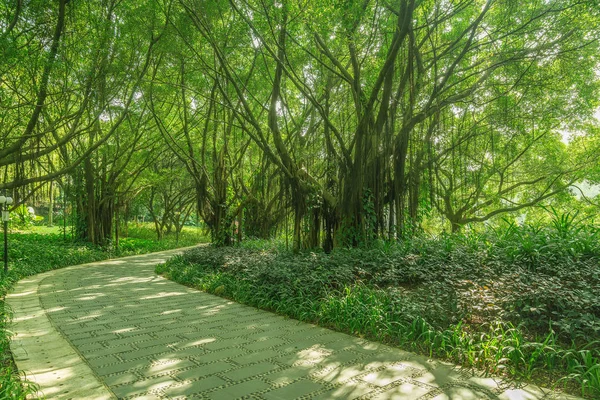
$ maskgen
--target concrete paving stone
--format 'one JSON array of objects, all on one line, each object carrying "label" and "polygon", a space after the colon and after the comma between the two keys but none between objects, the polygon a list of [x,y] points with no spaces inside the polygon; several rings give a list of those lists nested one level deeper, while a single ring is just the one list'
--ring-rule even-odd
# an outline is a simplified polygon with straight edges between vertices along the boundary
[{"label": "concrete paving stone", "polygon": [[346,335],[340,333],[334,332],[326,332],[328,333],[320,334],[317,336],[312,337],[312,338],[315,342],[325,346],[329,344],[333,344],[342,341],[346,339]]},{"label": "concrete paving stone", "polygon": [[[429,371],[433,370],[440,366],[438,366],[431,362],[431,360],[419,359],[408,359],[408,356],[407,359],[398,361],[390,362],[393,364],[401,364],[405,366],[410,367],[414,369],[419,372],[420,372],[419,377]],[[459,374],[459,366],[448,368],[452,371],[454,371],[453,374]],[[384,364],[389,364],[391,363],[385,360]],[[387,358],[382,358],[379,360],[384,360]]]},{"label": "concrete paving stone", "polygon": [[[260,323],[265,324],[281,323],[282,325],[289,326],[290,318],[286,316],[280,315],[267,311],[262,310],[262,315],[260,319]],[[256,308],[250,306],[245,306],[251,311]],[[293,321],[297,322],[294,319]]]},{"label": "concrete paving stone", "polygon": [[297,351],[292,351],[294,352],[286,352],[281,355],[281,353],[276,357],[274,357],[273,361],[277,363],[283,364],[289,366],[295,365],[295,364],[299,363],[300,359],[301,358],[297,355]]},{"label": "concrete paving stone", "polygon": [[248,364],[265,360],[271,358],[275,357],[280,354],[275,350],[264,350],[266,351],[261,351],[249,354],[246,354],[239,357],[232,358],[231,361],[241,365]]},{"label": "concrete paving stone", "polygon": [[63,332],[68,335],[75,334],[85,333],[90,332],[95,332],[97,331],[97,327],[93,327],[81,326],[83,324],[79,323],[74,323],[76,322],[72,323],[73,324],[60,325],[60,330]]},{"label": "concrete paving stone", "polygon": [[163,376],[150,379],[139,380],[132,384],[113,387],[112,391],[120,398],[145,394],[148,392],[161,390],[178,383],[178,382],[169,376]]},{"label": "concrete paving stone", "polygon": [[264,376],[263,378],[278,385],[288,384],[298,380],[308,378],[310,374],[318,369],[317,367],[303,367],[299,367],[291,368],[288,367],[280,371],[274,372]]},{"label": "concrete paving stone", "polygon": [[268,362],[259,363],[247,366],[222,374],[222,376],[227,378],[233,381],[237,381],[264,374],[279,368],[277,365]]},{"label": "concrete paving stone", "polygon": [[161,400],[164,398],[160,396],[155,394],[143,394],[145,395],[140,395],[133,398],[136,400]]},{"label": "concrete paving stone", "polygon": [[172,318],[166,319],[145,318],[138,320],[128,320],[127,323],[134,324],[138,326],[143,329],[147,328],[152,329],[162,329],[166,326],[171,325],[177,321]]},{"label": "concrete paving stone", "polygon": [[[93,338],[93,335],[90,333],[92,332],[83,332],[85,333],[80,333],[70,334],[69,336],[69,340],[73,342],[79,340],[81,340]],[[61,322],[57,322],[58,325]]]},{"label": "concrete paving stone", "polygon": [[247,306],[242,306],[237,303],[234,303],[229,305],[226,309],[222,311],[222,314],[226,315],[230,315],[236,317],[240,315],[243,312],[247,311]]},{"label": "concrete paving stone", "polygon": [[[212,312],[216,309],[220,307],[222,308],[222,305],[226,303],[226,299],[214,296],[216,297],[207,298],[199,305],[196,303],[193,308],[193,311],[200,314],[206,311],[210,311]],[[235,303],[231,303],[238,307],[243,306],[243,305]]]},{"label": "concrete paving stone", "polygon": [[[202,312],[199,316],[203,321],[203,322],[208,324],[213,323],[218,323],[228,321],[230,321],[232,317],[229,315],[219,312],[217,313],[208,313],[202,314]],[[237,316],[236,319],[237,321]]]},{"label": "concrete paving stone", "polygon": [[158,339],[150,338],[148,339],[144,338],[144,341],[134,341],[135,345],[139,348],[143,348],[150,347],[158,345],[173,345],[178,343],[182,340],[181,339],[172,337],[168,337],[166,338],[162,338]]},{"label": "concrete paving stone", "polygon": [[252,341],[257,341],[255,342],[273,340],[280,338],[280,336],[272,333],[267,332],[263,332],[258,330],[257,331],[247,334],[243,335],[243,337]]},{"label": "concrete paving stone", "polygon": [[391,364],[401,363],[415,368],[424,369],[433,369],[434,366],[430,360],[425,357],[417,355],[413,353],[409,353],[401,350],[388,352],[380,352],[382,351],[373,352],[358,350],[373,362],[381,362]]},{"label": "concrete paving stone", "polygon": [[[358,354],[363,353],[355,346],[350,344],[345,340],[342,340],[333,342],[325,343],[320,343],[324,349],[331,351],[353,351]],[[314,340],[313,343],[315,342]]]},{"label": "concrete paving stone", "polygon": [[430,392],[436,389],[432,387],[427,388],[419,386],[406,382],[401,382],[400,384],[375,396],[370,399],[373,400],[412,400],[424,395],[429,392]]},{"label": "concrete paving stone", "polygon": [[[490,400],[495,399],[497,400],[497,396],[486,392],[468,387],[456,386],[450,386],[452,387],[443,388],[439,389],[444,392],[434,397],[433,396],[433,400],[458,400],[456,399],[465,400]],[[526,398],[517,397],[519,398],[513,399],[525,400]]]},{"label": "concrete paving stone", "polygon": [[238,358],[246,353],[244,350],[236,348],[227,348],[194,357],[200,362],[203,363],[209,363],[215,361],[221,361],[227,359]]},{"label": "concrete paving stone", "polygon": [[197,329],[195,332],[182,334],[180,336],[185,338],[188,339],[197,339],[201,337],[220,337],[219,334],[224,332],[223,331],[223,330],[208,328],[207,328],[203,325],[197,325]]},{"label": "concrete paving stone", "polygon": [[226,381],[216,376],[211,376],[203,379],[189,382],[185,382],[179,385],[169,387],[163,390],[164,394],[169,397],[182,396],[187,396],[192,394],[206,391],[227,384]]},{"label": "concrete paving stone", "polygon": [[[124,322],[121,326],[129,325],[130,326],[135,326],[141,329],[145,329],[148,325],[155,326],[160,326],[164,323],[161,321],[154,321],[151,313],[149,313],[147,309],[142,309],[138,310],[129,310],[127,314],[121,314]],[[119,326],[118,324],[110,325],[110,327],[115,328]]]},{"label": "concrete paving stone", "polygon": [[465,375],[456,367],[440,366],[440,367],[432,369],[428,371],[423,371],[423,374],[414,377],[413,379],[416,381],[433,386],[438,387],[444,386],[450,384],[456,383],[458,381],[465,379]]},{"label": "concrete paving stone", "polygon": [[[234,317],[238,324],[242,325],[247,323],[251,323],[260,322],[261,318],[264,315],[262,310],[258,310],[258,312],[253,313],[251,309],[249,312],[245,312],[240,314],[238,314]],[[220,314],[220,316],[226,315],[224,314]]]},{"label": "concrete paving stone", "polygon": [[215,351],[228,348],[244,345],[250,342],[250,340],[246,338],[237,338],[233,339],[217,340],[205,344],[201,346],[206,351]]},{"label": "concrete paving stone", "polygon": [[22,349],[27,353],[43,352],[52,350],[57,349],[61,349],[64,344],[48,341],[46,343],[40,342],[31,343],[30,341],[25,341],[27,340],[23,338],[19,340],[23,342],[23,343],[27,342],[26,348],[22,347],[14,350],[18,350]]},{"label": "concrete paving stone", "polygon": [[125,322],[122,318],[117,319],[113,318],[109,319],[99,318],[97,319],[98,320],[85,322],[85,327],[88,328],[92,328],[98,330],[105,330],[107,325],[109,326],[112,325],[122,324]]},{"label": "concrete paving stone", "polygon": [[180,318],[181,320],[181,324],[184,324],[188,326],[192,326],[194,327],[200,332],[210,330],[204,326],[206,324],[210,322],[210,319],[202,318],[194,318],[197,316],[189,315],[185,315]]},{"label": "concrete paving stone", "polygon": [[207,323],[203,325],[203,328],[206,329],[213,330],[219,332],[223,332],[228,330],[228,325],[231,325],[226,321],[217,321],[219,322],[211,323]]},{"label": "concrete paving stone", "polygon": [[109,329],[113,334],[118,335],[119,338],[125,338],[139,336],[145,334],[149,334],[154,331],[148,329],[134,328],[123,328],[124,325],[121,325],[120,328],[117,326],[113,327],[112,325]]},{"label": "concrete paving stone", "polygon": [[171,354],[176,357],[185,358],[193,358],[197,360],[200,360],[204,355],[209,354],[203,347],[187,347],[189,348],[184,348],[177,350]]},{"label": "concrete paving stone", "polygon": [[312,400],[323,400],[338,399],[349,400],[359,398],[373,392],[374,389],[367,384],[363,383],[358,383],[353,382],[328,390],[312,398]]},{"label": "concrete paving stone", "polygon": [[464,382],[470,385],[475,385],[490,391],[497,391],[502,390],[498,388],[510,387],[511,385],[510,381],[506,380],[502,378],[494,377],[477,376],[473,376],[467,378]]},{"label": "concrete paving stone", "polygon": [[402,379],[410,378],[411,375],[414,374],[414,370],[408,367],[401,365],[397,365],[388,367],[382,370],[375,371],[361,377],[360,380],[378,386],[382,387],[386,386],[395,381]]},{"label": "concrete paving stone", "polygon": [[335,352],[331,350],[326,346],[322,346],[320,349],[325,353],[323,354],[329,354],[324,358],[324,362],[327,363],[345,364],[358,362],[363,356],[354,352],[348,351],[339,351]]},{"label": "concrete paving stone", "polygon": [[195,327],[186,327],[182,328],[165,330],[157,330],[153,332],[153,336],[159,338],[168,337],[166,338],[173,337],[177,337],[182,335],[183,334],[189,334],[195,332]]},{"label": "concrete paving stone", "polygon": [[153,339],[149,334],[145,334],[133,337],[121,338],[116,337],[112,339],[103,341],[110,347],[116,347],[124,345],[134,344],[139,346],[138,342],[139,343],[143,341],[149,341]]},{"label": "concrete paving stone", "polygon": [[146,376],[151,376],[159,374],[169,373],[197,365],[197,364],[189,360],[183,359],[171,359],[163,360],[159,359],[156,363],[141,371],[142,374]]},{"label": "concrete paving stone", "polygon": [[133,373],[121,373],[121,374],[110,376],[103,377],[102,379],[106,385],[110,386],[114,386],[121,385],[138,381],[141,378],[137,374]]},{"label": "concrete paving stone", "polygon": [[[545,398],[549,397],[550,391],[539,388],[532,385],[528,385],[527,387],[521,388],[510,389],[505,391],[498,396],[498,400],[531,400]],[[569,396],[560,396],[566,399]]]},{"label": "concrete paving stone", "polygon": [[280,336],[285,339],[292,342],[297,342],[309,340],[313,340],[311,339],[319,333],[314,329],[305,329],[301,331],[296,333],[290,334],[286,332],[281,332]]},{"label": "concrete paving stone", "polygon": [[231,330],[220,332],[216,330],[214,330],[216,335],[217,335],[222,339],[230,339],[244,336],[245,335],[249,333],[245,330]]},{"label": "concrete paving stone", "polygon": [[322,369],[314,373],[314,377],[319,380],[332,384],[337,385],[346,383],[367,372],[362,363],[342,366],[331,364],[328,366],[324,364],[319,364],[322,368]]},{"label": "concrete paving stone", "polygon": [[298,398],[303,396],[307,396],[322,389],[323,389],[323,385],[309,380],[301,380],[279,388],[274,389],[262,395],[266,400],[286,400]]},{"label": "concrete paving stone", "polygon": [[142,368],[148,366],[148,362],[145,360],[135,360],[133,361],[123,362],[101,367],[95,368],[93,369],[97,374],[101,376],[106,375],[128,371],[130,370]]},{"label": "concrete paving stone", "polygon": [[69,339],[73,345],[77,347],[83,345],[94,343],[97,343],[106,341],[110,342],[115,340],[119,340],[118,336],[114,334],[104,334],[102,335],[89,337],[84,339],[80,339],[74,340],[69,337]]},{"label": "concrete paving stone", "polygon": [[245,396],[251,396],[252,394],[260,392],[270,388],[270,385],[262,381],[258,380],[252,380],[241,383],[236,384],[222,388],[207,394],[205,396],[211,399],[218,400],[229,400],[238,399]]},{"label": "concrete paving stone", "polygon": [[93,358],[86,358],[89,364],[93,367],[98,367],[102,366],[117,363],[121,361],[116,357],[112,355],[107,355],[105,356]]},{"label": "concrete paving stone", "polygon": [[248,308],[244,308],[246,309],[240,311],[236,313],[236,319],[239,321],[243,320],[242,319],[242,318],[247,317],[256,318],[257,314],[255,310],[256,309]]},{"label": "concrete paving stone", "polygon": [[58,399],[67,399],[71,400],[80,399],[85,399],[106,400],[113,399],[112,393],[107,392],[106,388],[102,385],[98,384],[85,384],[75,387],[69,387],[61,386],[52,388],[55,390],[46,391],[42,394],[45,398]]},{"label": "concrete paving stone", "polygon": [[179,379],[182,380],[196,380],[203,377],[213,375],[225,371],[232,369],[233,367],[232,365],[226,362],[214,362],[216,363],[206,364],[200,365],[184,371],[178,372],[174,375]]},{"label": "concrete paving stone", "polygon": [[[354,337],[346,334],[347,342],[359,348],[362,352],[374,354],[380,354],[390,352],[402,352],[402,350],[395,348],[390,347],[381,343],[373,342],[366,340],[362,338]],[[406,352],[408,354],[415,354]]]},{"label": "concrete paving stone", "polygon": [[243,347],[251,351],[258,351],[273,347],[275,347],[286,343],[287,342],[280,338],[272,338],[270,339],[254,342],[250,344],[245,344]]},{"label": "concrete paving stone", "polygon": [[157,356],[164,353],[169,352],[173,350],[165,345],[160,345],[158,346],[153,346],[140,349],[135,349],[131,351],[127,352],[120,353],[118,354],[120,358],[126,361],[132,360],[140,358],[146,358],[152,356]]},{"label": "concrete paving stone", "polygon": [[[331,352],[326,350],[321,347],[316,345],[310,348],[304,349],[300,351],[290,354],[296,357],[296,362],[295,360],[294,365],[308,365],[318,363],[323,363],[330,364],[334,362],[327,359],[333,354]],[[342,364],[339,361],[336,365]]]},{"label": "concrete paving stone", "polygon": [[78,345],[77,348],[81,353],[102,349],[106,347],[100,342],[94,342],[83,345]]},{"label": "concrete paving stone", "polygon": [[175,348],[180,350],[185,349],[192,347],[200,347],[204,348],[204,345],[214,342],[218,340],[216,337],[209,337],[202,336],[198,337],[195,337],[191,339],[183,340],[176,345]]}]

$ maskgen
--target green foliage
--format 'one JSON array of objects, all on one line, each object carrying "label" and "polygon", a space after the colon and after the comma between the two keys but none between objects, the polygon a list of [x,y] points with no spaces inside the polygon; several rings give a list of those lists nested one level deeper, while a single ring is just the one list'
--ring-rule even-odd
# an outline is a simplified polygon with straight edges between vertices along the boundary
[{"label": "green foliage", "polygon": [[120,255],[130,255],[148,253],[180,247],[186,247],[208,242],[207,236],[200,228],[192,227],[183,227],[181,232],[177,235],[173,232],[164,236],[162,240],[156,241],[156,233],[150,224],[131,224],[128,229],[128,237],[120,238],[118,253]]},{"label": "green foliage", "polygon": [[13,226],[20,228],[29,228],[42,222],[43,222],[44,218],[40,216],[30,213],[27,205],[23,204],[15,208],[11,213],[11,222]]},{"label": "green foliage", "polygon": [[261,250],[277,252],[283,252],[287,251],[286,246],[286,242],[285,238],[279,238],[275,239],[268,240],[264,239],[244,239],[239,245],[242,249],[257,250]]},{"label": "green foliage", "polygon": [[377,242],[370,249],[336,249],[330,254],[312,252],[295,255],[285,251],[280,243],[254,242],[248,247],[220,249],[206,247],[194,249],[157,267],[157,271],[174,280],[241,302],[342,331],[396,344],[491,372],[527,379],[550,378],[572,390],[576,385],[586,395],[599,395],[600,329],[600,248],[597,227],[578,220],[575,215],[555,215],[548,226],[519,226],[511,224],[495,231],[435,237],[418,237],[396,244]]}]

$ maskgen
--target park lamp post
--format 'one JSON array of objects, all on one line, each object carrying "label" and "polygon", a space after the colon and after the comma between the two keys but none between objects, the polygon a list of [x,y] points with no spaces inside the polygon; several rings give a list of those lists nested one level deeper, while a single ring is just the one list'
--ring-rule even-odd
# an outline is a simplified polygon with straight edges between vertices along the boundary
[{"label": "park lamp post", "polygon": [[13,203],[13,199],[9,196],[10,197],[5,197],[4,195],[0,195],[0,209],[2,212],[2,216],[4,235],[4,254],[3,252],[4,260],[4,273],[6,274],[8,271],[8,244],[7,235],[9,216],[9,212],[8,207]]}]

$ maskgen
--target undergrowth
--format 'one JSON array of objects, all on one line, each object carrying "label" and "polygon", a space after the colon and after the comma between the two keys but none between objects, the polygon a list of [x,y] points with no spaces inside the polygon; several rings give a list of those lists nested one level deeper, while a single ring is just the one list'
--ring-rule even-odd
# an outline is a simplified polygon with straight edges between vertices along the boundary
[{"label": "undergrowth", "polygon": [[158,272],[173,280],[247,304],[338,330],[400,346],[496,374],[553,384],[585,396],[597,398],[600,394],[600,234],[592,224],[578,223],[569,215],[555,218],[553,224],[541,227],[508,225],[502,229],[476,234],[419,237],[396,244],[380,242],[368,249],[338,249],[329,254],[313,252],[294,255],[271,243],[261,247],[258,242],[252,242],[249,248],[196,248],[157,267]]},{"label": "undergrowth", "polygon": [[10,340],[9,326],[11,318],[11,313],[4,301],[5,296],[12,286],[19,280],[25,277],[39,273],[68,266],[98,261],[119,256],[126,256],[146,253],[193,245],[207,240],[203,236],[191,231],[183,233],[177,242],[174,238],[168,237],[159,242],[150,239],[152,232],[148,233],[142,228],[130,229],[130,238],[121,238],[118,249],[113,246],[108,246],[103,248],[85,243],[75,242],[69,239],[65,240],[61,234],[15,233],[9,234],[9,270],[7,275],[0,271],[0,399],[24,399],[27,395],[36,394],[37,388],[30,382],[21,380],[12,360],[9,346]]}]

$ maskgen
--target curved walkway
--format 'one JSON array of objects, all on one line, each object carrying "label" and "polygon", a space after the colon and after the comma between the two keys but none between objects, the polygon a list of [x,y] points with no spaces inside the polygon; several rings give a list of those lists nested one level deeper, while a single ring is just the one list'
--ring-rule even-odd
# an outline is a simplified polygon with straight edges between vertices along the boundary
[{"label": "curved walkway", "polygon": [[7,299],[14,312],[12,351],[19,370],[26,372],[27,378],[39,384],[41,393],[51,399],[161,399],[184,398],[219,399],[352,399],[543,399],[572,398],[531,386],[517,389],[502,381],[473,375],[448,364],[262,311],[185,287],[155,275],[153,267],[175,253],[170,251],[76,266],[37,275],[19,282]]}]

